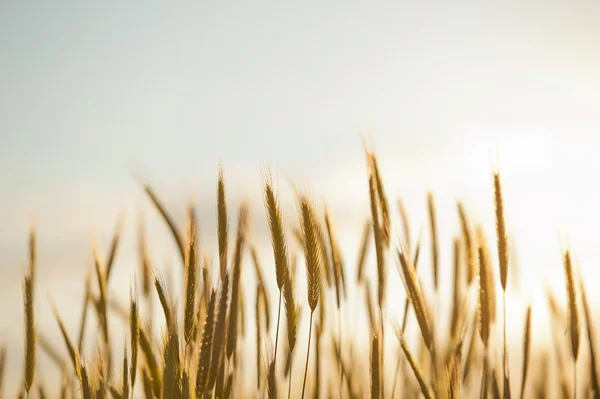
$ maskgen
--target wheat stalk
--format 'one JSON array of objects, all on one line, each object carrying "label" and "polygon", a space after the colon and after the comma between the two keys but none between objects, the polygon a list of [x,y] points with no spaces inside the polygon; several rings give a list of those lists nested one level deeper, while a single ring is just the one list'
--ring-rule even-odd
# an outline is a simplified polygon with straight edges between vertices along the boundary
[{"label": "wheat stalk", "polygon": [[521,390],[520,399],[524,398],[524,394],[527,380],[528,368],[530,356],[531,348],[531,306],[528,306],[526,313],[525,321],[524,334],[523,357],[522,380],[521,386]]}]

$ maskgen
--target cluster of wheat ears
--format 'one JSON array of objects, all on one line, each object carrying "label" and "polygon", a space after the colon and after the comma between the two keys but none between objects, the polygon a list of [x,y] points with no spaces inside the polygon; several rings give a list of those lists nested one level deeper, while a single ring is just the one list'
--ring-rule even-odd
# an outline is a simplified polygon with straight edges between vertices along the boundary
[{"label": "cluster of wheat ears", "polygon": [[[230,251],[225,178],[219,167],[217,190],[218,248],[218,275],[214,275],[208,257],[198,254],[197,223],[193,206],[188,208],[185,232],[179,229],[152,189],[146,184],[143,189],[168,226],[184,265],[184,293],[179,307],[154,268],[148,252],[142,223],[138,231],[142,299],[152,305],[152,296],[157,295],[165,320],[161,321],[162,343],[152,337],[149,317],[141,317],[137,281],[131,283],[129,307],[116,305],[107,288],[120,239],[118,228],[104,263],[94,245],[94,267],[85,284],[85,295],[78,336],[74,339],[54,307],[54,314],[64,340],[64,348],[56,348],[39,332],[34,312],[36,259],[35,232],[30,235],[30,267],[23,281],[25,320],[24,376],[18,395],[46,397],[43,385],[36,382],[36,347],[48,355],[63,372],[61,397],[104,398],[144,397],[148,398],[309,397],[371,398],[416,397],[434,398],[535,396],[542,397],[557,393],[563,397],[577,397],[577,363],[580,339],[579,299],[586,319],[589,354],[585,367],[587,378],[580,378],[580,395],[597,397],[600,393],[596,370],[591,317],[582,280],[575,281],[570,251],[563,250],[568,314],[549,291],[548,295],[554,341],[553,358],[558,366],[557,378],[548,380],[548,358],[543,356],[539,375],[528,378],[528,364],[531,357],[531,305],[526,309],[522,345],[522,368],[511,376],[507,353],[505,316],[500,334],[495,334],[497,304],[493,263],[498,265],[502,292],[502,308],[506,316],[506,291],[509,267],[509,252],[499,171],[492,172],[497,256],[492,255],[481,226],[471,223],[461,202],[457,206],[461,234],[454,240],[454,276],[449,327],[440,324],[433,305],[439,295],[439,247],[434,196],[426,197],[434,292],[424,292],[417,271],[422,238],[412,244],[408,214],[399,200],[399,237],[392,237],[390,210],[374,151],[365,150],[371,211],[361,236],[355,284],[364,292],[370,340],[361,344],[369,347],[370,377],[360,374],[353,335],[343,341],[332,327],[344,304],[347,281],[342,254],[330,213],[326,207],[320,213],[309,195],[295,190],[299,225],[285,226],[277,191],[269,173],[265,175],[263,193],[273,252],[268,268],[262,269],[255,246],[247,239],[247,205],[241,204],[231,260],[227,258]],[[255,323],[256,335],[255,352],[242,352],[237,346],[243,332],[245,304],[252,300],[244,297],[241,271],[244,252],[251,257],[256,276]],[[306,354],[296,351],[300,312],[306,305],[297,300],[295,264],[290,254],[291,240],[304,253],[309,321]],[[388,264],[395,262],[406,292],[403,319],[397,323],[384,323]],[[90,307],[97,316],[98,339],[93,355],[86,358],[82,350]],[[111,349],[109,317],[127,325],[128,334],[122,355]],[[271,299],[262,273],[275,273],[278,295]],[[377,302],[375,306],[366,272],[368,267],[376,268]],[[303,374],[292,373],[292,357],[306,356]],[[410,348],[407,325],[413,316],[416,320],[413,339],[420,347]],[[384,339],[398,343],[399,350],[384,355]],[[258,376],[252,387],[243,383],[243,374],[251,371]],[[293,377],[302,378],[301,390],[291,391]],[[368,264],[368,252],[374,246],[376,263]],[[323,302],[329,295],[336,303],[328,308]],[[0,374],[5,358],[5,350],[0,353]],[[270,321],[271,303],[278,319]]]}]

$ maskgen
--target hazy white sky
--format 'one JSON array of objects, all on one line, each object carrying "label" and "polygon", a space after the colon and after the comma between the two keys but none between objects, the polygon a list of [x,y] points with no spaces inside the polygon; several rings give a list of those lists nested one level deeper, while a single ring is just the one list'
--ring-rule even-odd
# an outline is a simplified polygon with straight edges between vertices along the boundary
[{"label": "hazy white sky", "polygon": [[[391,198],[403,195],[414,215],[416,231],[422,218],[426,190],[436,192],[445,237],[458,232],[453,201],[463,198],[476,219],[492,226],[490,172],[497,147],[505,185],[509,227],[517,241],[524,282],[536,293],[540,272],[558,289],[562,289],[559,234],[568,235],[586,276],[600,277],[594,267],[600,260],[596,239],[600,198],[596,186],[600,124],[600,3],[593,1],[566,3],[561,1],[442,4],[432,2],[384,4],[322,2],[290,4],[251,2],[223,5],[195,2],[164,5],[160,2],[92,4],[85,2],[0,3],[0,315],[0,341],[10,346],[9,360],[18,378],[22,328],[20,281],[26,257],[26,233],[32,219],[38,228],[40,245],[40,299],[51,295],[60,307],[78,301],[89,255],[92,228],[106,247],[118,213],[126,209],[125,242],[116,290],[124,290],[136,264],[133,245],[135,208],[142,203],[147,210],[157,261],[176,261],[166,232],[143,199],[132,172],[153,184],[180,221],[187,201],[192,197],[199,208],[205,248],[213,250],[214,192],[218,161],[224,163],[232,206],[249,197],[255,210],[252,220],[258,239],[263,237],[265,223],[259,191],[262,172],[267,165],[277,172],[289,219],[296,221],[288,180],[310,187],[318,201],[327,196],[352,262],[363,218],[368,215],[366,178],[360,136],[373,137]],[[56,335],[54,322],[41,305],[40,322],[51,326],[49,335]],[[73,330],[80,310],[63,314]]]}]

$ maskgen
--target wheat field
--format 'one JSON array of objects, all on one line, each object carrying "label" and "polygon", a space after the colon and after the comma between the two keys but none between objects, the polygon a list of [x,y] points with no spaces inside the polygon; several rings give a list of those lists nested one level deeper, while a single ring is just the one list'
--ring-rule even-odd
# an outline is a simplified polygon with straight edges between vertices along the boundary
[{"label": "wheat field", "polygon": [[[187,206],[185,227],[177,224],[153,187],[138,179],[139,185],[168,230],[179,257],[169,270],[184,282],[176,293],[152,258],[142,217],[137,232],[138,267],[129,284],[129,299],[117,298],[110,287],[121,243],[120,222],[107,252],[93,244],[92,263],[85,281],[79,326],[66,326],[60,315],[70,311],[52,306],[54,318],[63,338],[60,346],[47,339],[46,329],[35,312],[35,303],[45,299],[36,289],[37,245],[35,228],[31,227],[27,271],[23,277],[24,337],[22,380],[16,393],[2,390],[7,348],[0,350],[0,392],[2,397],[121,398],[381,398],[540,397],[586,398],[600,396],[596,366],[593,319],[582,276],[568,246],[561,248],[565,285],[563,294],[547,291],[551,344],[541,352],[532,350],[532,306],[522,308],[523,320],[507,315],[506,303],[514,267],[508,237],[511,226],[506,223],[501,170],[490,170],[489,200],[494,210],[495,226],[483,226],[471,217],[464,203],[456,203],[455,215],[459,233],[448,244],[440,241],[449,235],[440,229],[435,193],[426,193],[427,225],[417,232],[402,199],[388,197],[375,151],[365,147],[364,186],[370,201],[369,217],[351,233],[357,235],[356,266],[348,268],[341,237],[326,201],[317,200],[315,194],[292,185],[296,208],[284,209],[279,195],[283,185],[276,184],[271,171],[262,173],[262,215],[251,215],[247,202],[233,210],[228,204],[226,170],[220,166],[216,177],[217,253],[207,253],[200,249],[197,216],[193,205]],[[269,257],[261,256],[252,237],[252,219],[264,218],[269,226],[271,250]],[[43,385],[39,357],[47,357],[62,375],[57,392]],[[400,317],[392,319],[388,314],[390,291],[404,291]],[[517,323],[522,330],[518,353],[507,344],[507,323]],[[452,247],[452,271],[442,273],[441,248]],[[349,291],[359,296],[360,311],[350,307]],[[113,332],[118,328],[125,332],[121,345]],[[451,295],[445,296],[441,286],[450,286]],[[432,278],[431,284],[422,282],[425,275]],[[272,277],[275,288],[265,282]],[[520,359],[518,367],[511,357]],[[448,273],[450,282],[441,278]]]}]

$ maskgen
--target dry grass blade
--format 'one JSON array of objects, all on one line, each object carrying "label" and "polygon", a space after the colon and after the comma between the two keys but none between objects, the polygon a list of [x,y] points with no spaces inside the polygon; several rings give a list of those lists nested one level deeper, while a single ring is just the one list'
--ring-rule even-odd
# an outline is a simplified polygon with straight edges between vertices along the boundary
[{"label": "dry grass blade", "polygon": [[[43,334],[39,334],[37,338],[38,338],[38,343],[40,348],[60,370],[65,371],[66,367],[66,362],[58,352],[54,346]],[[74,370],[77,372],[77,369]]]},{"label": "dry grass blade", "polygon": [[427,199],[428,205],[428,210],[429,222],[431,238],[431,250],[433,273],[434,287],[437,292],[439,283],[439,248],[437,226],[437,221],[435,209],[434,198],[432,193],[428,193]]},{"label": "dry grass blade", "polygon": [[523,357],[522,378],[520,399],[524,398],[524,394],[527,380],[528,368],[530,356],[531,348],[531,306],[528,306],[526,313],[525,321],[524,334]]},{"label": "dry grass blade", "polygon": [[108,350],[109,335],[108,330],[107,303],[107,298],[106,275],[103,271],[101,266],[96,247],[97,246],[93,245],[93,253],[94,263],[97,279],[99,292],[99,296],[97,304],[97,307],[102,335],[103,338]]},{"label": "dry grass blade", "polygon": [[223,279],[227,266],[228,242],[228,221],[225,188],[222,165],[219,165],[217,191],[217,211],[218,233],[218,243],[220,267],[220,273],[221,279]]},{"label": "dry grass blade", "polygon": [[148,297],[150,294],[151,282],[151,270],[149,257],[146,243],[145,234],[145,227],[143,217],[138,213],[137,241],[139,261],[140,271],[142,278],[142,292],[145,297]]},{"label": "dry grass blade", "polygon": [[278,395],[277,390],[277,382],[275,374],[275,360],[273,359],[270,363],[268,371],[268,378],[267,376],[268,387],[267,392],[268,390],[268,399],[277,399]]},{"label": "dry grass blade", "polygon": [[260,262],[258,256],[256,248],[252,245],[250,248],[251,255],[256,275],[258,281],[258,285],[257,289],[261,291],[261,298],[265,311],[265,315],[267,332],[270,328],[270,315],[268,310],[270,309],[269,299],[266,291],[264,279]]},{"label": "dry grass blade", "polygon": [[465,209],[462,203],[458,202],[457,206],[461,227],[465,249],[465,254],[467,269],[466,277],[467,285],[471,284],[477,274],[477,263],[475,249],[475,244],[471,234],[471,230]]},{"label": "dry grass blade", "polygon": [[247,205],[243,203],[240,208],[238,220],[238,228],[234,255],[233,274],[230,309],[226,352],[229,359],[232,355],[236,347],[238,332],[237,333],[238,322],[238,317],[240,294],[240,289],[241,267],[245,234],[247,219]]},{"label": "dry grass blade", "polygon": [[421,391],[423,395],[426,399],[430,399],[433,397],[428,385],[425,380],[424,374],[420,366],[410,350],[401,330],[398,328],[396,328],[396,334],[398,338],[403,351],[408,361],[420,387]]},{"label": "dry grass blade", "polygon": [[76,373],[78,368],[77,365],[78,352],[76,348],[73,344],[71,339],[58,313],[58,312],[54,306],[52,306],[52,310],[55,317],[58,323],[61,333],[69,354],[69,358],[70,358],[75,371]]},{"label": "dry grass blade", "polygon": [[592,394],[596,397],[600,396],[600,385],[598,379],[597,372],[596,357],[594,337],[593,326],[593,319],[591,313],[583,280],[580,277],[580,290],[582,299],[582,303],[586,322],[590,362],[590,379]]},{"label": "dry grass blade", "polygon": [[[407,324],[408,320],[408,313],[410,302],[410,300],[408,296],[407,296],[405,300],[403,317],[402,328],[403,333],[406,329]],[[418,264],[420,252],[421,236],[419,236],[419,241],[418,239],[417,245],[415,249],[413,261],[413,265],[416,273],[419,263]],[[408,248],[407,251],[408,253]]]},{"label": "dry grass blade", "polygon": [[131,361],[130,378],[132,389],[135,385],[137,369],[137,364],[139,341],[139,331],[138,298],[137,285],[136,284],[130,294],[130,312],[129,316],[130,326],[130,339]]},{"label": "dry grass blade", "polygon": [[86,277],[85,284],[84,299],[81,317],[78,341],[77,347],[80,352],[82,349],[85,334],[85,330],[87,321],[88,307],[89,301],[91,296],[90,285],[91,281],[89,273]]},{"label": "dry grass blade", "polygon": [[139,341],[140,347],[144,355],[146,363],[147,368],[150,373],[153,386],[153,390],[155,395],[159,397],[162,385],[162,379],[160,371],[152,348],[152,344],[144,328],[139,328]]},{"label": "dry grass blade", "polygon": [[120,241],[122,224],[123,222],[123,215],[119,215],[116,226],[115,230],[109,251],[109,255],[106,264],[106,281],[109,280],[114,262],[119,245]]},{"label": "dry grass blade", "polygon": [[[258,283],[256,291],[255,313],[256,319],[256,357],[257,387],[257,392],[260,392],[262,372],[261,371],[261,357],[262,335],[262,312],[261,305],[262,301],[261,297],[263,294],[260,288],[260,283]],[[265,308],[265,312],[268,313],[268,308]]]},{"label": "dry grass blade", "polygon": [[185,281],[185,296],[184,319],[184,338],[187,345],[194,335],[196,327],[195,322],[197,284],[198,264],[198,252],[197,229],[197,223],[194,208],[190,205],[188,208],[188,215],[186,231],[186,246],[185,269],[184,275]]},{"label": "dry grass blade", "polygon": [[82,397],[84,399],[91,399],[92,397],[92,390],[89,379],[87,371],[87,369],[83,363],[79,366],[79,371],[78,373],[80,381]]},{"label": "dry grass blade", "polygon": [[185,262],[185,251],[183,241],[179,232],[179,231],[170,215],[167,212],[165,208],[149,185],[143,185],[144,190],[165,221],[169,228],[176,243],[182,262]]},{"label": "dry grass blade", "polygon": [[130,389],[128,376],[130,369],[129,371],[127,352],[127,346],[126,344],[123,346],[124,350],[123,362],[122,375],[122,385],[121,392],[123,393],[123,397],[125,398],[129,398],[129,391]]},{"label": "dry grass blade", "polygon": [[390,220],[388,204],[379,170],[377,160],[375,154],[371,153],[370,155],[373,172],[375,179],[378,197],[382,215],[382,222],[381,229],[383,242],[385,247],[389,245],[391,233],[391,224]]},{"label": "dry grass blade", "polygon": [[205,394],[211,367],[213,338],[215,318],[215,314],[216,294],[214,288],[211,293],[206,315],[202,337],[201,347],[197,370],[196,383],[196,392],[200,395]]},{"label": "dry grass blade", "polygon": [[343,296],[346,297],[346,289],[343,270],[344,268],[342,255],[339,246],[329,211],[327,207],[325,209],[325,219],[329,242],[331,250],[332,260],[334,275],[334,280],[336,288],[336,294],[338,309],[341,303],[340,294],[343,293]]},{"label": "dry grass blade", "polygon": [[32,386],[35,372],[35,355],[36,333],[34,317],[33,300],[34,292],[32,276],[28,275],[24,277],[23,289],[25,320],[25,350],[24,354],[25,358],[24,367],[24,387],[28,394]]},{"label": "dry grass blade", "polygon": [[152,378],[151,376],[148,367],[144,367],[142,371],[142,385],[145,399],[154,399],[153,384]]},{"label": "dry grass blade", "polygon": [[408,248],[412,248],[411,236],[410,221],[409,215],[403,200],[401,197],[397,201],[399,211],[403,230],[403,239],[407,247]]},{"label": "dry grass blade", "polygon": [[380,399],[381,394],[380,391],[380,380],[379,347],[378,339],[376,334],[373,334],[372,340],[371,351],[371,399]]},{"label": "dry grass blade", "polygon": [[405,251],[398,250],[398,255],[400,262],[401,269],[400,274],[405,285],[407,295],[412,305],[426,346],[431,351],[433,348],[433,334],[427,307],[414,267],[411,262],[406,256]]},{"label": "dry grass blade", "polygon": [[370,220],[366,220],[362,235],[361,244],[357,264],[357,282],[359,283],[363,281],[364,270],[368,253],[370,238],[372,231],[372,223]]}]

